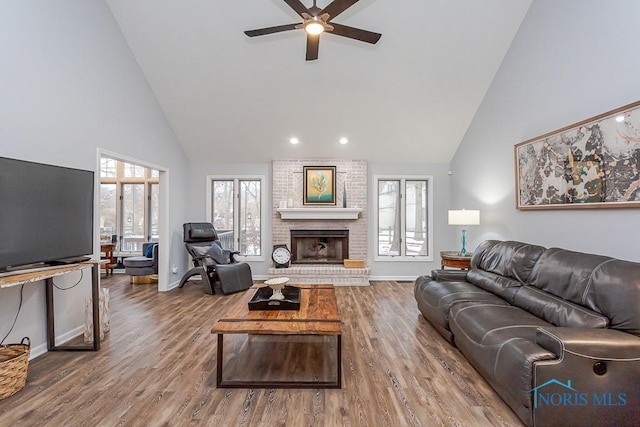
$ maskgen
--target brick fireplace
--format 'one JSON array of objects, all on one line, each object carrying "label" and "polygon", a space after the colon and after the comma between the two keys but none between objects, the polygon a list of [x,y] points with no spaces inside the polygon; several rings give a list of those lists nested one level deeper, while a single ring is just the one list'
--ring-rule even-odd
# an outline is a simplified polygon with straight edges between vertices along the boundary
[{"label": "brick fireplace", "polygon": [[[269,277],[284,276],[290,277],[293,283],[331,283],[335,285],[369,285],[370,268],[344,268],[342,260],[346,258],[367,260],[367,162],[360,160],[310,160],[281,160],[273,161],[272,170],[273,244],[286,244],[292,252],[292,257],[294,261],[289,269],[276,269],[272,267],[268,271]],[[314,215],[320,209],[303,205],[303,166],[336,166],[336,206],[324,207],[324,212]],[[283,219],[279,209],[284,206],[300,210],[308,214],[303,218]],[[348,210],[343,209],[343,198],[346,193],[347,208],[358,208],[358,213],[347,219],[340,215],[326,215],[327,211],[338,214]],[[299,236],[300,231],[306,232],[307,236]]]}]

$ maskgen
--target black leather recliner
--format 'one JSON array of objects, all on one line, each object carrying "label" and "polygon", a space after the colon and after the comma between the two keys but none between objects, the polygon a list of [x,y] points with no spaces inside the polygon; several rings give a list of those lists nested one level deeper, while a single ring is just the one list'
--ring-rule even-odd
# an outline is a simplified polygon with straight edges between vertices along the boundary
[{"label": "black leather recliner", "polygon": [[248,263],[239,261],[234,257],[240,252],[223,249],[221,242],[215,229],[211,223],[198,222],[183,223],[184,240],[186,249],[193,260],[194,267],[189,270],[182,278],[179,285],[181,289],[191,276],[199,275],[203,284],[205,293],[210,294],[215,294],[217,290],[224,294],[228,294],[248,289],[253,285],[251,270]]}]

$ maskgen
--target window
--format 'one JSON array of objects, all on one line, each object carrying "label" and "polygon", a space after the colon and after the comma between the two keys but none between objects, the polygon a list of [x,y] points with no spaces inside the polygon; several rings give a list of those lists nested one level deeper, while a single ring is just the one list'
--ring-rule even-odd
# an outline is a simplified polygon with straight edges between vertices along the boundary
[{"label": "window", "polygon": [[380,261],[389,260],[418,260],[423,261],[432,259],[432,177],[418,176],[420,177],[374,177],[377,191],[377,246],[376,260]]},{"label": "window", "polygon": [[102,157],[101,160],[101,178],[115,178],[117,175],[117,161],[113,159]]},{"label": "window", "polygon": [[142,250],[142,244],[145,240],[145,210],[144,208],[145,184],[135,184],[123,183],[121,201],[122,225],[121,242],[120,251],[138,251]]},{"label": "window", "polygon": [[141,252],[143,242],[158,242],[159,182],[159,171],[105,157],[101,159],[100,216],[100,235],[101,241],[117,241],[116,252]]},{"label": "window", "polygon": [[261,248],[262,196],[262,177],[208,177],[208,184],[208,217],[214,225],[224,248],[239,251],[242,256],[260,258],[262,254]]},{"label": "window", "polygon": [[116,189],[116,184],[109,184],[102,183],[100,186],[100,239],[104,242],[111,242],[113,238],[117,233]]}]

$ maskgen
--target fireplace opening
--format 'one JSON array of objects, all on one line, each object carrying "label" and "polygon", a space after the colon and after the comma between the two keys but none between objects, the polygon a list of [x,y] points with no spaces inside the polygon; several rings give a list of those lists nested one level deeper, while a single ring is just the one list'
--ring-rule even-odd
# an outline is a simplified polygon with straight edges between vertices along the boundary
[{"label": "fireplace opening", "polygon": [[349,230],[319,230],[291,230],[292,264],[343,264],[344,259],[348,259],[349,255]]}]

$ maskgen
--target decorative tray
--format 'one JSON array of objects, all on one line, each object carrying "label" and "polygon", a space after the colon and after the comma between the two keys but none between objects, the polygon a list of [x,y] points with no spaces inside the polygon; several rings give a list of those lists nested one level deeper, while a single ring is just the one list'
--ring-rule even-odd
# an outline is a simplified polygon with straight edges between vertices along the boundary
[{"label": "decorative tray", "polygon": [[272,289],[269,287],[264,287],[258,288],[248,304],[249,310],[300,310],[300,288],[292,286],[284,286],[282,292],[284,299],[280,300],[270,299],[273,293]]}]

